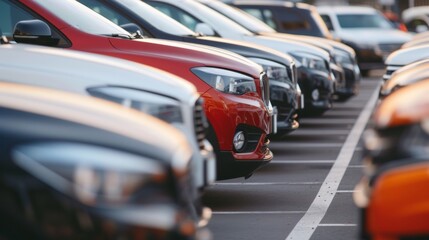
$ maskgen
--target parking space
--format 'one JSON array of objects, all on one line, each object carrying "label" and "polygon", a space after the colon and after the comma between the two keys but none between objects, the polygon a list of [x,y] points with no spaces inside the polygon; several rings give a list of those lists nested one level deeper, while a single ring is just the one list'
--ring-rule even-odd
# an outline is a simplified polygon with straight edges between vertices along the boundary
[{"label": "parking space", "polygon": [[[360,143],[361,134],[367,123],[375,102],[373,97],[378,89],[379,83],[378,77],[362,79],[360,95],[343,102],[335,102],[335,107],[320,117],[302,118],[300,128],[282,140],[274,140],[270,147],[275,154],[274,158],[271,163],[246,180],[242,179],[236,179],[218,182],[208,190],[204,196],[204,202],[214,210],[214,215],[209,227],[213,232],[215,239],[228,239],[233,240],[250,239],[330,239],[338,234],[343,239],[356,239],[358,230],[359,214],[353,202],[352,197],[354,186],[361,176],[362,168],[361,158],[362,150]],[[348,148],[350,142],[356,143],[353,149]],[[359,130],[356,126],[361,125]]]}]

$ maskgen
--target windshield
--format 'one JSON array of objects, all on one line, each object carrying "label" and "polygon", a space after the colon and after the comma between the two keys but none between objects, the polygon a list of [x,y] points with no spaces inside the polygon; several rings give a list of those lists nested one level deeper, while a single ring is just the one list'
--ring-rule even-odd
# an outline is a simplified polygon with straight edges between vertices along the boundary
[{"label": "windshield", "polygon": [[246,13],[239,9],[232,7],[221,2],[210,1],[210,2],[204,4],[225,16],[244,27],[248,30],[254,33],[269,32],[275,32],[275,30],[270,27],[256,18]]},{"label": "windshield", "polygon": [[154,27],[159,30],[173,35],[184,36],[193,36],[197,34],[171,18],[140,0],[116,0],[121,4],[132,11],[137,15],[141,17],[148,22]]},{"label": "windshield", "polygon": [[130,36],[128,32],[113,23],[107,19],[96,13],[91,10],[83,5],[73,0],[35,0],[37,3],[70,25],[78,29],[91,34],[104,35],[117,35]]},{"label": "windshield", "polygon": [[376,14],[340,14],[339,13],[338,18],[339,23],[342,28],[376,28],[391,29],[393,28],[390,22],[386,20],[383,16]]}]

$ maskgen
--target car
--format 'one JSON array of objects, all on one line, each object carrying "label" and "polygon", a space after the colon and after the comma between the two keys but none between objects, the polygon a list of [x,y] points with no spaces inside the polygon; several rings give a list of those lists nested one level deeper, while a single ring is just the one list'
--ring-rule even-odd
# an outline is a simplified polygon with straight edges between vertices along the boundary
[{"label": "car", "polygon": [[198,232],[181,193],[189,186],[189,166],[193,151],[186,138],[181,132],[166,123],[148,115],[103,100],[45,88],[2,82],[0,86],[0,114],[2,121],[0,128],[0,156],[1,161],[0,178],[1,205],[0,235],[2,239],[114,239],[119,236],[124,239],[134,239],[136,234],[144,239],[198,239]]},{"label": "car", "polygon": [[286,34],[277,32],[264,23],[246,13],[217,0],[198,0],[202,3],[225,16],[244,27],[248,30],[257,35],[267,36],[294,41],[301,42],[321,48],[329,53],[331,59],[330,66],[335,76],[336,83],[335,88],[335,94],[340,98],[345,99],[358,93],[360,78],[360,71],[356,61],[354,50],[344,44],[331,40],[323,38],[301,35]]},{"label": "car", "polygon": [[329,39],[333,39],[332,35],[318,13],[316,7],[309,4],[288,1],[262,0],[255,1],[247,0],[222,0],[226,3],[243,10],[266,23],[278,32],[319,37]]},{"label": "car", "polygon": [[411,40],[405,43],[401,46],[401,49],[413,47],[427,45],[429,44],[429,32],[425,33],[423,33],[415,35]]},{"label": "car", "polygon": [[[145,0],[145,2],[151,5],[172,18],[194,31],[201,32],[206,35],[214,35],[229,39],[238,40],[259,44],[289,54],[296,60],[299,84],[304,96],[305,107],[302,112],[309,114],[320,115],[332,108],[332,96],[334,92],[335,79],[332,77],[332,73],[329,64],[329,54],[323,50],[310,45],[287,40],[255,35],[236,23],[215,11],[202,4],[197,1],[189,0]],[[193,19],[189,22],[185,19]],[[180,16],[186,16],[185,18]]]},{"label": "car", "polygon": [[194,86],[179,77],[136,63],[111,57],[69,50],[62,50],[39,46],[19,44],[2,44],[0,48],[0,70],[2,74],[0,82],[11,82],[37,86],[71,92],[78,94],[97,97],[119,104],[124,107],[129,107],[149,114],[172,125],[185,134],[194,152],[191,167],[192,185],[188,190],[187,194],[195,206],[195,217],[200,219],[204,209],[199,196],[203,189],[214,182],[216,175],[216,161],[212,147],[204,137],[198,140],[199,128],[204,128],[206,119],[202,110],[203,106]]},{"label": "car", "polygon": [[380,99],[384,99],[395,91],[412,84],[426,79],[429,77],[429,72],[425,71],[429,66],[429,58],[424,60],[418,61],[404,66],[400,68],[393,73],[390,78],[383,83],[380,89]]},{"label": "car", "polygon": [[402,12],[402,20],[405,24],[408,30],[408,31],[412,32],[417,33],[425,32],[429,30],[429,7],[427,6],[421,6],[417,7],[414,7],[406,9]]},{"label": "car", "polygon": [[339,39],[344,43],[348,45],[354,49],[357,55],[359,67],[363,75],[368,75],[370,70],[384,68],[384,61],[389,54],[400,48],[400,46],[411,39],[411,35],[395,28],[392,25],[380,12],[370,7],[354,6],[319,6],[318,11],[335,38]]},{"label": "car", "polygon": [[383,76],[383,80],[386,81],[390,78],[395,71],[406,65],[422,60],[429,58],[429,55],[427,51],[429,50],[429,46],[422,45],[424,46],[419,46],[402,49],[396,51],[389,55],[385,62],[386,68],[385,74]]},{"label": "car", "polygon": [[224,49],[241,55],[261,65],[269,78],[270,98],[270,102],[277,111],[275,126],[272,135],[283,135],[298,129],[299,125],[297,115],[297,111],[303,107],[303,98],[297,82],[296,67],[292,57],[285,54],[263,46],[240,41],[236,41],[213,37],[208,37],[202,36],[194,32],[145,3],[139,0],[79,0],[79,2],[100,14],[118,25],[123,26],[134,24],[139,27],[144,36],[205,45]]},{"label": "car", "polygon": [[[4,0],[0,0],[6,5],[13,6],[12,15],[0,15],[1,22],[9,22],[8,29],[14,29],[13,38],[17,43],[46,44],[51,46],[101,54],[125,59],[145,64],[174,74],[181,77],[195,85],[200,96],[205,101],[204,108],[208,121],[207,138],[214,148],[217,160],[217,180],[241,177],[249,177],[258,169],[271,161],[273,155],[268,147],[269,141],[267,137],[271,130],[271,121],[272,111],[269,100],[268,79],[260,66],[238,55],[219,49],[198,47],[164,40],[134,38],[126,31],[74,0],[57,1],[53,0],[40,1],[20,0],[18,5]],[[246,88],[235,88],[233,84],[239,81],[248,83]]]},{"label": "car", "polygon": [[427,93],[429,89],[429,78],[400,89],[394,92],[383,100],[375,111],[370,130],[365,133],[364,144],[364,175],[358,184],[356,185],[353,198],[355,203],[361,210],[361,239],[374,239],[387,237],[393,239],[423,239],[429,236],[429,229],[425,220],[428,213],[424,203],[429,200],[425,191],[420,191],[421,187],[427,184],[428,151],[427,146],[429,137],[427,124],[429,99]]}]

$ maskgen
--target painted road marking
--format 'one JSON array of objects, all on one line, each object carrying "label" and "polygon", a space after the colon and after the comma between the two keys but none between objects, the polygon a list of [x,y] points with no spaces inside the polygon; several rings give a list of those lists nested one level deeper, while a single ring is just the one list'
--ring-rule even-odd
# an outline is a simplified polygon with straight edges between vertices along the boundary
[{"label": "painted road marking", "polygon": [[357,227],[357,224],[319,224],[318,227]]},{"label": "painted road marking", "polygon": [[313,202],[307,211],[287,237],[286,240],[305,240],[310,239],[316,229],[325,215],[332,201],[347,168],[354,154],[356,146],[357,146],[361,135],[365,128],[374,108],[378,98],[378,91],[374,91],[370,99],[360,114],[356,122],[346,140],[336,160],[320,189]]},{"label": "painted road marking", "polygon": [[215,183],[212,185],[217,186],[247,186],[245,185],[252,186],[256,186],[275,185],[319,185],[323,183],[321,182],[258,182],[238,182],[236,183]]},{"label": "painted road marking", "polygon": [[303,214],[307,211],[213,211],[213,214],[222,215],[233,215],[256,214]]},{"label": "painted road marking", "polygon": [[300,143],[286,142],[282,142],[277,144],[276,142],[272,142],[274,143],[270,143],[270,149],[273,149],[277,147],[286,148],[339,148],[343,146],[343,143]]},{"label": "painted road marking", "polygon": [[335,163],[335,160],[273,160],[269,163],[272,164],[331,164]]}]

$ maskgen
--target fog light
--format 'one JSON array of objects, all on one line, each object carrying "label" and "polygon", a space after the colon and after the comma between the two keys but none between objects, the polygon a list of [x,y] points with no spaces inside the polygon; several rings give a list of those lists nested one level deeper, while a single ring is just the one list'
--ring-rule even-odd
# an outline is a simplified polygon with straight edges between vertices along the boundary
[{"label": "fog light", "polygon": [[313,100],[318,100],[320,95],[319,92],[319,90],[318,89],[314,89],[312,92],[312,96]]},{"label": "fog light", "polygon": [[243,150],[242,149],[245,143],[245,137],[244,132],[240,131],[238,132],[234,135],[233,141],[234,147],[237,151]]}]

